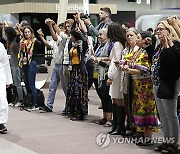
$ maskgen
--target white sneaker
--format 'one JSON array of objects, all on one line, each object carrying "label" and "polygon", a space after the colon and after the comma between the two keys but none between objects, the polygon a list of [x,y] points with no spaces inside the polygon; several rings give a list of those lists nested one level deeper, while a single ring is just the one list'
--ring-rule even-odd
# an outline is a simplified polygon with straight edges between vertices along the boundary
[{"label": "white sneaker", "polygon": [[14,106],[16,107],[20,107],[22,103],[18,101]]},{"label": "white sneaker", "polygon": [[13,106],[13,103],[9,103],[8,106]]}]

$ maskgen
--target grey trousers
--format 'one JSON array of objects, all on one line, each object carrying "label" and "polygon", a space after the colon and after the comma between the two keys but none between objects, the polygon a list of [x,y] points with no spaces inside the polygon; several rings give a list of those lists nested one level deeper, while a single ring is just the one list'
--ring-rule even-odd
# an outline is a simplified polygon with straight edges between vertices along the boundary
[{"label": "grey trousers", "polygon": [[23,93],[21,83],[20,68],[16,65],[11,65],[11,71],[13,80],[13,84],[16,86],[19,100],[23,100]]},{"label": "grey trousers", "polygon": [[157,106],[158,112],[159,114],[162,127],[163,134],[165,138],[174,138],[174,141],[177,142],[178,142],[179,134],[179,121],[177,115],[177,98],[178,94],[180,91],[180,78],[176,83],[176,87],[175,96],[173,100],[163,99],[158,98],[157,95],[158,86],[153,85],[154,90],[154,94]]}]

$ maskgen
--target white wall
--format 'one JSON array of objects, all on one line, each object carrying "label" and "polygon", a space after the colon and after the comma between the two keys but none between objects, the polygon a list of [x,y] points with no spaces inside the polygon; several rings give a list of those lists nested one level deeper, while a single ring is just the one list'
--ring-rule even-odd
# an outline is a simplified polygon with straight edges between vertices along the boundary
[{"label": "white wall", "polygon": [[19,22],[19,15],[17,14],[4,14],[0,13],[0,23],[5,22],[3,21],[8,21],[6,22],[11,21],[13,22],[13,26],[12,24],[13,28],[16,24],[17,23]]}]

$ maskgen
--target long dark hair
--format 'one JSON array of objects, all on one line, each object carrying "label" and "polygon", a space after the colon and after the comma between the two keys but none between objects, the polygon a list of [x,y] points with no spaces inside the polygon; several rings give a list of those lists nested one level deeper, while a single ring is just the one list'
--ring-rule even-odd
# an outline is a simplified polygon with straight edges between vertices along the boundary
[{"label": "long dark hair", "polygon": [[73,30],[69,33],[72,35],[73,35],[76,41],[81,40],[82,40],[82,36],[81,36],[80,32],[78,32],[74,30]]},{"label": "long dark hair", "polygon": [[113,42],[117,41],[121,42],[121,43],[125,48],[126,39],[124,31],[119,23],[113,23],[109,25],[108,28],[107,36],[110,40],[111,41],[115,41]]},{"label": "long dark hair", "polygon": [[12,27],[6,27],[5,30],[6,36],[7,34],[7,39],[9,43],[10,45],[16,37],[16,32],[14,28]]}]

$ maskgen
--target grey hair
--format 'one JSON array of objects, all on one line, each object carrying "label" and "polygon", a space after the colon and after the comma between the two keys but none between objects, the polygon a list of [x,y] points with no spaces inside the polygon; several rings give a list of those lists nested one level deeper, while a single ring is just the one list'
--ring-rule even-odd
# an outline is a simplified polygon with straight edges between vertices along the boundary
[{"label": "grey hair", "polygon": [[107,34],[108,29],[107,28],[103,28],[98,31],[100,32],[101,30],[104,34],[108,35]]},{"label": "grey hair", "polygon": [[127,29],[126,33],[130,31],[134,32],[136,35],[139,33],[136,29],[135,27],[129,27],[131,28]]}]

